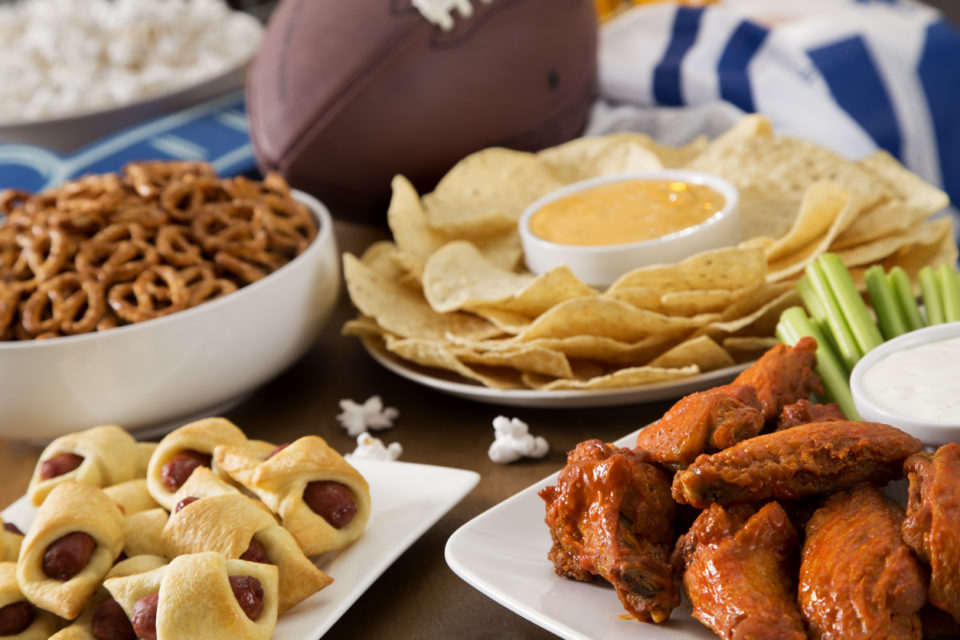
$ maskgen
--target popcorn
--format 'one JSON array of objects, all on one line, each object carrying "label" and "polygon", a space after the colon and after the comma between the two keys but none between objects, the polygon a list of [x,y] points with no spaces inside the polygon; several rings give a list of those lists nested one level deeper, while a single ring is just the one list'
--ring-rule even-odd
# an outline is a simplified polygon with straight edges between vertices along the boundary
[{"label": "popcorn", "polygon": [[390,407],[384,407],[380,397],[376,395],[369,398],[361,406],[350,399],[342,399],[339,403],[342,412],[336,416],[338,420],[350,436],[359,436],[368,430],[380,430],[392,427],[394,421],[399,415],[398,409]]},{"label": "popcorn", "polygon": [[545,456],[549,450],[549,446],[546,440],[539,436],[535,437],[530,434],[528,425],[522,421],[516,418],[509,419],[503,416],[498,416],[492,421],[495,432],[495,439],[488,449],[488,456],[493,462],[501,464],[511,463],[523,457],[539,458]]},{"label": "popcorn", "polygon": [[353,452],[345,455],[346,460],[371,460],[396,461],[402,453],[402,447],[398,442],[394,442],[387,446],[379,439],[372,436],[368,433],[364,432],[357,437],[357,447]]},{"label": "popcorn", "polygon": [[202,82],[250,60],[259,45],[264,27],[251,15],[231,10],[224,0],[25,0],[0,7],[0,42],[4,43],[0,61],[0,122],[50,118],[113,107]]}]

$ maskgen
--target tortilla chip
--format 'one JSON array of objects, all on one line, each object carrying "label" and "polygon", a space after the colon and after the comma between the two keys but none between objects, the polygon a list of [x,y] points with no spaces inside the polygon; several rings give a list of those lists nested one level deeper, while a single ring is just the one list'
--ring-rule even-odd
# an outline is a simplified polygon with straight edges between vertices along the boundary
[{"label": "tortilla chip", "polygon": [[949,216],[943,216],[915,226],[909,230],[836,252],[848,266],[855,266],[868,265],[878,262],[902,249],[911,245],[935,245],[952,227],[952,222]]},{"label": "tortilla chip", "polygon": [[563,379],[551,380],[531,375],[525,376],[524,381],[531,386],[543,390],[586,390],[609,389],[653,384],[678,380],[696,375],[700,372],[697,366],[693,365],[681,368],[637,367],[630,367],[617,370],[610,373],[587,378]]},{"label": "tortilla chip", "polygon": [[440,314],[434,311],[419,293],[386,279],[365,265],[353,255],[346,253],[343,257],[344,275],[351,300],[361,313],[373,319],[386,331],[401,337],[440,340],[451,334],[472,339],[488,338],[499,333],[499,329],[481,318],[461,313]]},{"label": "tortilla chip", "polygon": [[534,154],[495,147],[475,152],[457,163],[440,181],[433,192],[424,196],[423,200],[430,226],[450,237],[484,235],[513,229],[525,208],[539,197],[564,185]]},{"label": "tortilla chip", "polygon": [[778,338],[771,336],[730,336],[722,340],[722,346],[733,358],[736,362],[741,363],[756,359],[779,342]]},{"label": "tortilla chip", "polygon": [[687,340],[672,348],[649,363],[649,366],[665,368],[679,368],[691,365],[696,365],[703,372],[714,370],[734,365],[734,360],[726,350],[706,335],[702,335]]},{"label": "tortilla chip", "polygon": [[447,343],[439,341],[414,338],[399,339],[387,336],[385,346],[391,352],[404,359],[423,366],[451,371],[465,378],[479,382],[487,387],[502,389],[513,389],[523,387],[520,371],[509,368],[492,368],[470,367],[461,362]]},{"label": "tortilla chip", "polygon": [[619,134],[615,136],[598,136],[577,138],[561,145],[546,149],[537,154],[538,159],[562,182],[566,184],[594,177],[619,173],[643,172],[659,170],[664,167],[655,153],[645,144],[650,139],[639,134]]},{"label": "tortilla chip", "polygon": [[512,297],[535,279],[530,273],[520,274],[498,267],[486,259],[473,244],[465,241],[453,241],[436,250],[426,262],[422,276],[424,294],[434,311],[445,312],[466,308],[470,305],[488,305]]},{"label": "tortilla chip", "polygon": [[466,364],[479,364],[500,367],[508,367],[523,372],[528,372],[557,377],[568,378],[574,376],[566,355],[560,352],[534,345],[520,345],[515,348],[507,350],[491,351],[478,351],[468,348],[453,348],[453,352],[457,359]]},{"label": "tortilla chip", "polygon": [[638,268],[623,275],[607,289],[607,294],[612,294],[626,287],[644,287],[662,292],[681,290],[712,289],[722,289],[735,290],[761,283],[766,280],[767,266],[763,251],[758,248],[724,248],[700,253],[675,264]]}]

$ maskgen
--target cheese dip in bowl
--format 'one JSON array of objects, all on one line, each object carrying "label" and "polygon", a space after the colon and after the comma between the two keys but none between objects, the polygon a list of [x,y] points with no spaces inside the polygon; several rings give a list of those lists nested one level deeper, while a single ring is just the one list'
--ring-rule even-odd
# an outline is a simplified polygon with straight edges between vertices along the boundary
[{"label": "cheese dip in bowl", "polygon": [[866,354],[858,363],[851,374],[850,384],[855,406],[864,420],[880,422],[892,425],[920,439],[928,446],[938,446],[949,442],[960,441],[960,321],[930,326],[905,334],[883,344]]},{"label": "cheese dip in bowl", "polygon": [[586,283],[603,288],[631,269],[648,265],[676,262],[702,251],[734,245],[741,240],[737,189],[726,180],[706,173],[683,170],[664,170],[655,172],[619,174],[594,178],[571,184],[550,193],[531,204],[520,217],[519,229],[527,267],[537,275],[564,264]]}]

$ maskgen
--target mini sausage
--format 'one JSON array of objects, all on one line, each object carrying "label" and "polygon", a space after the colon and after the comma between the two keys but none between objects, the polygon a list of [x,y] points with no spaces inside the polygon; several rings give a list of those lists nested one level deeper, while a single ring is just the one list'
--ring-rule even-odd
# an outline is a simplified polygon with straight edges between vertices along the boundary
[{"label": "mini sausage", "polygon": [[42,561],[42,568],[45,574],[52,578],[64,581],[71,579],[86,567],[93,552],[97,545],[96,541],[87,533],[76,531],[59,538],[49,545],[44,553]]},{"label": "mini sausage", "polygon": [[180,488],[187,480],[195,468],[199,466],[211,467],[211,455],[192,450],[185,450],[178,453],[161,467],[161,483],[172,492]]},{"label": "mini sausage", "polygon": [[235,596],[240,606],[249,618],[254,621],[258,619],[262,611],[264,595],[261,583],[255,577],[249,576],[229,576],[229,582]]},{"label": "mini sausage", "polygon": [[159,593],[155,592],[142,597],[134,604],[131,622],[137,637],[143,640],[157,640],[156,625],[156,621]]},{"label": "mini sausage", "polygon": [[174,509],[174,513],[178,512],[186,506],[194,502],[196,502],[199,498],[192,496],[187,496],[182,499],[176,504]]},{"label": "mini sausage", "polygon": [[313,481],[306,485],[302,498],[309,508],[322,517],[335,528],[339,529],[349,524],[358,509],[355,497],[349,488],[341,483],[330,481]]},{"label": "mini sausage", "polygon": [[267,564],[271,564],[264,548],[255,540],[251,539],[248,547],[238,559]]},{"label": "mini sausage", "polygon": [[29,602],[23,601],[19,601],[8,604],[0,609],[0,636],[11,636],[19,634],[29,627],[35,617],[35,608]]},{"label": "mini sausage", "polygon": [[273,457],[281,451],[288,447],[290,443],[284,443],[279,445],[270,452],[264,460],[268,460]]},{"label": "mini sausage", "polygon": [[99,605],[92,616],[91,628],[94,636],[100,640],[136,640],[137,635],[121,606],[112,598],[108,598]]},{"label": "mini sausage", "polygon": [[45,480],[65,474],[75,469],[80,466],[84,459],[82,456],[72,453],[64,453],[52,457],[42,462],[40,472],[40,479]]}]

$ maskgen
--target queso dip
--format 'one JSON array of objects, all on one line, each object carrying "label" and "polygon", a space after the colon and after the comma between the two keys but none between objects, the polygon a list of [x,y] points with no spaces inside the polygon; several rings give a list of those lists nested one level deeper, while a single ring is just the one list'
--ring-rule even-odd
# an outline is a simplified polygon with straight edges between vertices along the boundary
[{"label": "queso dip", "polygon": [[562,197],[544,205],[530,219],[530,229],[536,236],[558,244],[589,246],[623,244],[650,240],[700,224],[714,215],[724,207],[725,202],[722,194],[707,186],[676,180],[632,179],[597,186]]},{"label": "queso dip", "polygon": [[960,360],[960,338],[951,338],[945,340],[923,344],[893,352],[878,361],[865,371],[862,378],[863,388],[874,402],[893,413],[941,422],[960,423],[960,378],[945,368]]}]

